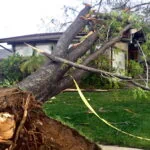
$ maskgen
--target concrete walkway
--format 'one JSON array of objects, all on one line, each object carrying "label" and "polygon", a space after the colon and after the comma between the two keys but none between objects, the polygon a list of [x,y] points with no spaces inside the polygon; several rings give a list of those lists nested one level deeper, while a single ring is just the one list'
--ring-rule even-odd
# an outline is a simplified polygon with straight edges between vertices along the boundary
[{"label": "concrete walkway", "polygon": [[143,149],[130,148],[123,147],[113,146],[109,145],[111,146],[106,145],[108,146],[102,145],[99,146],[103,149],[101,150],[141,150]]}]

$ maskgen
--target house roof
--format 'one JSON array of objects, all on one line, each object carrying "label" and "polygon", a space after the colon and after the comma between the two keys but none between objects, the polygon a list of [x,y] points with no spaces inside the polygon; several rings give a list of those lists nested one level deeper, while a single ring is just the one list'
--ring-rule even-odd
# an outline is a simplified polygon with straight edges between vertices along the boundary
[{"label": "house roof", "polygon": [[130,29],[124,33],[123,38],[120,40],[123,42],[134,42],[135,44],[136,41],[140,41],[138,42],[142,43],[146,41],[146,37],[144,31],[141,29],[132,28]]},{"label": "house roof", "polygon": [[[32,44],[41,43],[54,42],[56,43],[59,39],[63,33],[64,32],[55,32],[51,33],[43,33],[27,35],[13,37],[5,38],[0,39],[0,43],[5,43],[14,45],[17,44],[31,43]],[[141,41],[141,43],[146,40],[143,30],[130,29],[127,33],[129,33],[129,32],[131,33],[130,34],[135,35],[131,38],[134,40],[139,40],[140,43]],[[83,33],[80,33],[74,38],[73,42],[79,42],[79,39],[83,36],[87,34]],[[126,42],[130,42],[131,39],[130,38],[129,34],[125,35],[127,34],[125,34],[122,39],[121,41]],[[133,31],[133,33],[129,31]]]},{"label": "house roof", "polygon": [[[44,33],[36,34],[26,35],[13,37],[5,38],[0,39],[0,43],[15,44],[20,44],[26,42],[34,43],[43,42],[57,42],[63,33],[61,32],[57,32],[53,33]],[[86,35],[83,33],[78,34],[75,38],[74,41],[79,40],[81,36]]]}]

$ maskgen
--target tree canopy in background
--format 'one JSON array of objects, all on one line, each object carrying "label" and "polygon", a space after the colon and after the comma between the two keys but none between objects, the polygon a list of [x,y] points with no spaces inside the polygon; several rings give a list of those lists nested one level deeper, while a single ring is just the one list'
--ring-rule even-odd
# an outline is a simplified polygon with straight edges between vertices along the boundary
[{"label": "tree canopy in background", "polygon": [[66,28],[71,24],[74,19],[78,14],[83,5],[81,4],[86,3],[91,4],[92,7],[99,12],[106,13],[110,13],[113,11],[119,12],[122,10],[126,11],[129,10],[133,13],[137,15],[140,15],[144,22],[150,22],[150,7],[149,3],[150,3],[148,0],[139,1],[141,0],[133,1],[135,0],[78,0],[78,5],[74,6],[75,5],[64,5],[63,9],[62,7],[63,14],[61,18],[51,18],[47,17],[41,18],[41,22],[39,24],[39,30],[42,32],[56,32],[65,31]]}]

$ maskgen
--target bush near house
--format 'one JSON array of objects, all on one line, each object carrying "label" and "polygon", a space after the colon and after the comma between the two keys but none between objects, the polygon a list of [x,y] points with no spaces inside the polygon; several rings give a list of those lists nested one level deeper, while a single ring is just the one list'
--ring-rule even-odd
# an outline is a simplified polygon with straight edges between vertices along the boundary
[{"label": "bush near house", "polygon": [[44,57],[42,56],[38,56],[24,57],[17,54],[10,56],[6,59],[3,59],[0,63],[0,82],[1,86],[9,86],[14,84],[20,81],[24,78],[31,74],[33,72],[37,70],[44,62]]},{"label": "bush near house", "polygon": [[130,76],[135,77],[139,75],[143,74],[144,70],[144,69],[143,65],[133,60],[130,60],[128,68],[129,74]]},{"label": "bush near house", "polygon": [[1,83],[13,84],[18,81],[22,80],[24,76],[24,73],[22,73],[19,66],[25,61],[25,58],[22,57],[18,55],[14,55],[7,58],[8,59],[3,59],[0,63],[0,67],[1,79]]}]

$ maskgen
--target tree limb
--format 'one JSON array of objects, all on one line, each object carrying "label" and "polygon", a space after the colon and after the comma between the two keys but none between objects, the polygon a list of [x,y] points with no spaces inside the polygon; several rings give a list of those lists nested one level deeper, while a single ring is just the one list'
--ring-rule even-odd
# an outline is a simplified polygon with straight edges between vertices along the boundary
[{"label": "tree limb", "polygon": [[124,76],[123,76],[108,72],[103,70],[97,69],[90,67],[75,63],[71,61],[67,60],[63,58],[60,58],[60,57],[49,54],[39,49],[28,44],[27,45],[29,46],[33,49],[39,52],[44,55],[48,58],[52,60],[53,61],[54,61],[66,64],[76,68],[91,72],[98,73],[98,74],[102,74],[113,77],[116,77],[120,79],[126,79],[128,80],[132,78]]},{"label": "tree limb", "polygon": [[[138,7],[144,6],[145,5],[149,5],[150,3],[150,2],[145,2],[147,3],[143,3],[135,5],[131,7],[130,6],[128,10],[134,9]],[[122,6],[118,7],[111,8],[114,9],[119,9],[126,6],[127,3],[123,4]],[[127,2],[129,2],[128,0]]]},{"label": "tree limb", "polygon": [[130,80],[129,82],[138,87],[139,87],[144,90],[150,91],[150,88],[142,85],[138,83],[133,80]]},{"label": "tree limb", "polygon": [[116,77],[120,79],[132,79],[129,77],[123,76],[108,72],[103,70],[97,69],[83,65],[79,64],[73,62],[59,57],[47,54],[48,53],[41,53],[43,54],[49,58],[50,59],[57,62],[64,63],[76,68],[91,72],[95,73],[102,74],[112,77]]},{"label": "tree limb", "polygon": [[103,46],[98,50],[92,54],[85,60],[84,65],[86,65],[90,62],[95,59],[101,54],[105,52],[105,50],[112,46],[117,42],[121,40],[123,33],[132,27],[132,24],[130,24],[126,26],[119,34],[119,36],[113,38],[109,41],[103,44]]},{"label": "tree limb", "polygon": [[[47,100],[49,96],[51,90],[57,87],[55,83],[57,79],[58,79],[56,75],[59,70],[60,63],[54,63],[50,62],[47,66],[44,66],[40,68],[40,69],[33,73],[22,81],[17,84],[17,86],[21,89],[28,90],[26,91],[31,91],[38,100]],[[77,33],[81,31],[81,29],[85,26],[86,22],[79,17],[84,16],[89,12],[89,11],[91,8],[90,6],[86,6],[79,14],[75,20],[68,28],[63,34],[61,38],[59,40],[56,46],[55,51],[52,52],[53,55],[56,55],[60,57],[66,57],[67,53],[68,47],[71,43],[73,39],[77,34]],[[44,75],[44,79],[43,77]]]},{"label": "tree limb", "polygon": [[76,35],[77,35],[84,25],[86,25],[87,22],[81,19],[80,17],[86,15],[89,11],[91,8],[92,7],[88,5],[88,6],[86,5],[85,7],[79,14],[75,20],[67,29],[60,38],[57,43],[55,51],[54,50],[53,54],[58,56],[65,57],[66,53],[66,51],[68,48],[70,44]]},{"label": "tree limb", "polygon": [[[69,53],[67,59],[74,62],[78,60],[77,59],[83,56],[91,47],[98,37],[97,33],[95,32],[92,34],[87,38],[73,50]],[[67,66],[63,68],[62,69],[62,65],[58,68],[60,68],[58,72],[57,71],[57,76],[60,81],[60,77],[61,79],[65,73],[69,70],[71,66]]]},{"label": "tree limb", "polygon": [[94,32],[88,36],[85,40],[72,51],[68,54],[68,59],[72,61],[76,61],[79,57],[83,56],[91,47],[92,45],[96,40],[97,38],[98,40],[98,36],[96,32]]},{"label": "tree limb", "polygon": [[130,10],[138,7],[146,5],[150,5],[150,2],[146,2],[146,3],[139,4],[134,6],[128,9],[130,9]]},{"label": "tree limb", "polygon": [[99,3],[98,9],[97,12],[98,14],[100,12],[100,8],[102,3],[102,0],[100,0]]},{"label": "tree limb", "polygon": [[9,49],[2,45],[0,45],[0,47],[1,47],[5,50],[11,53],[13,53],[13,51]]}]

